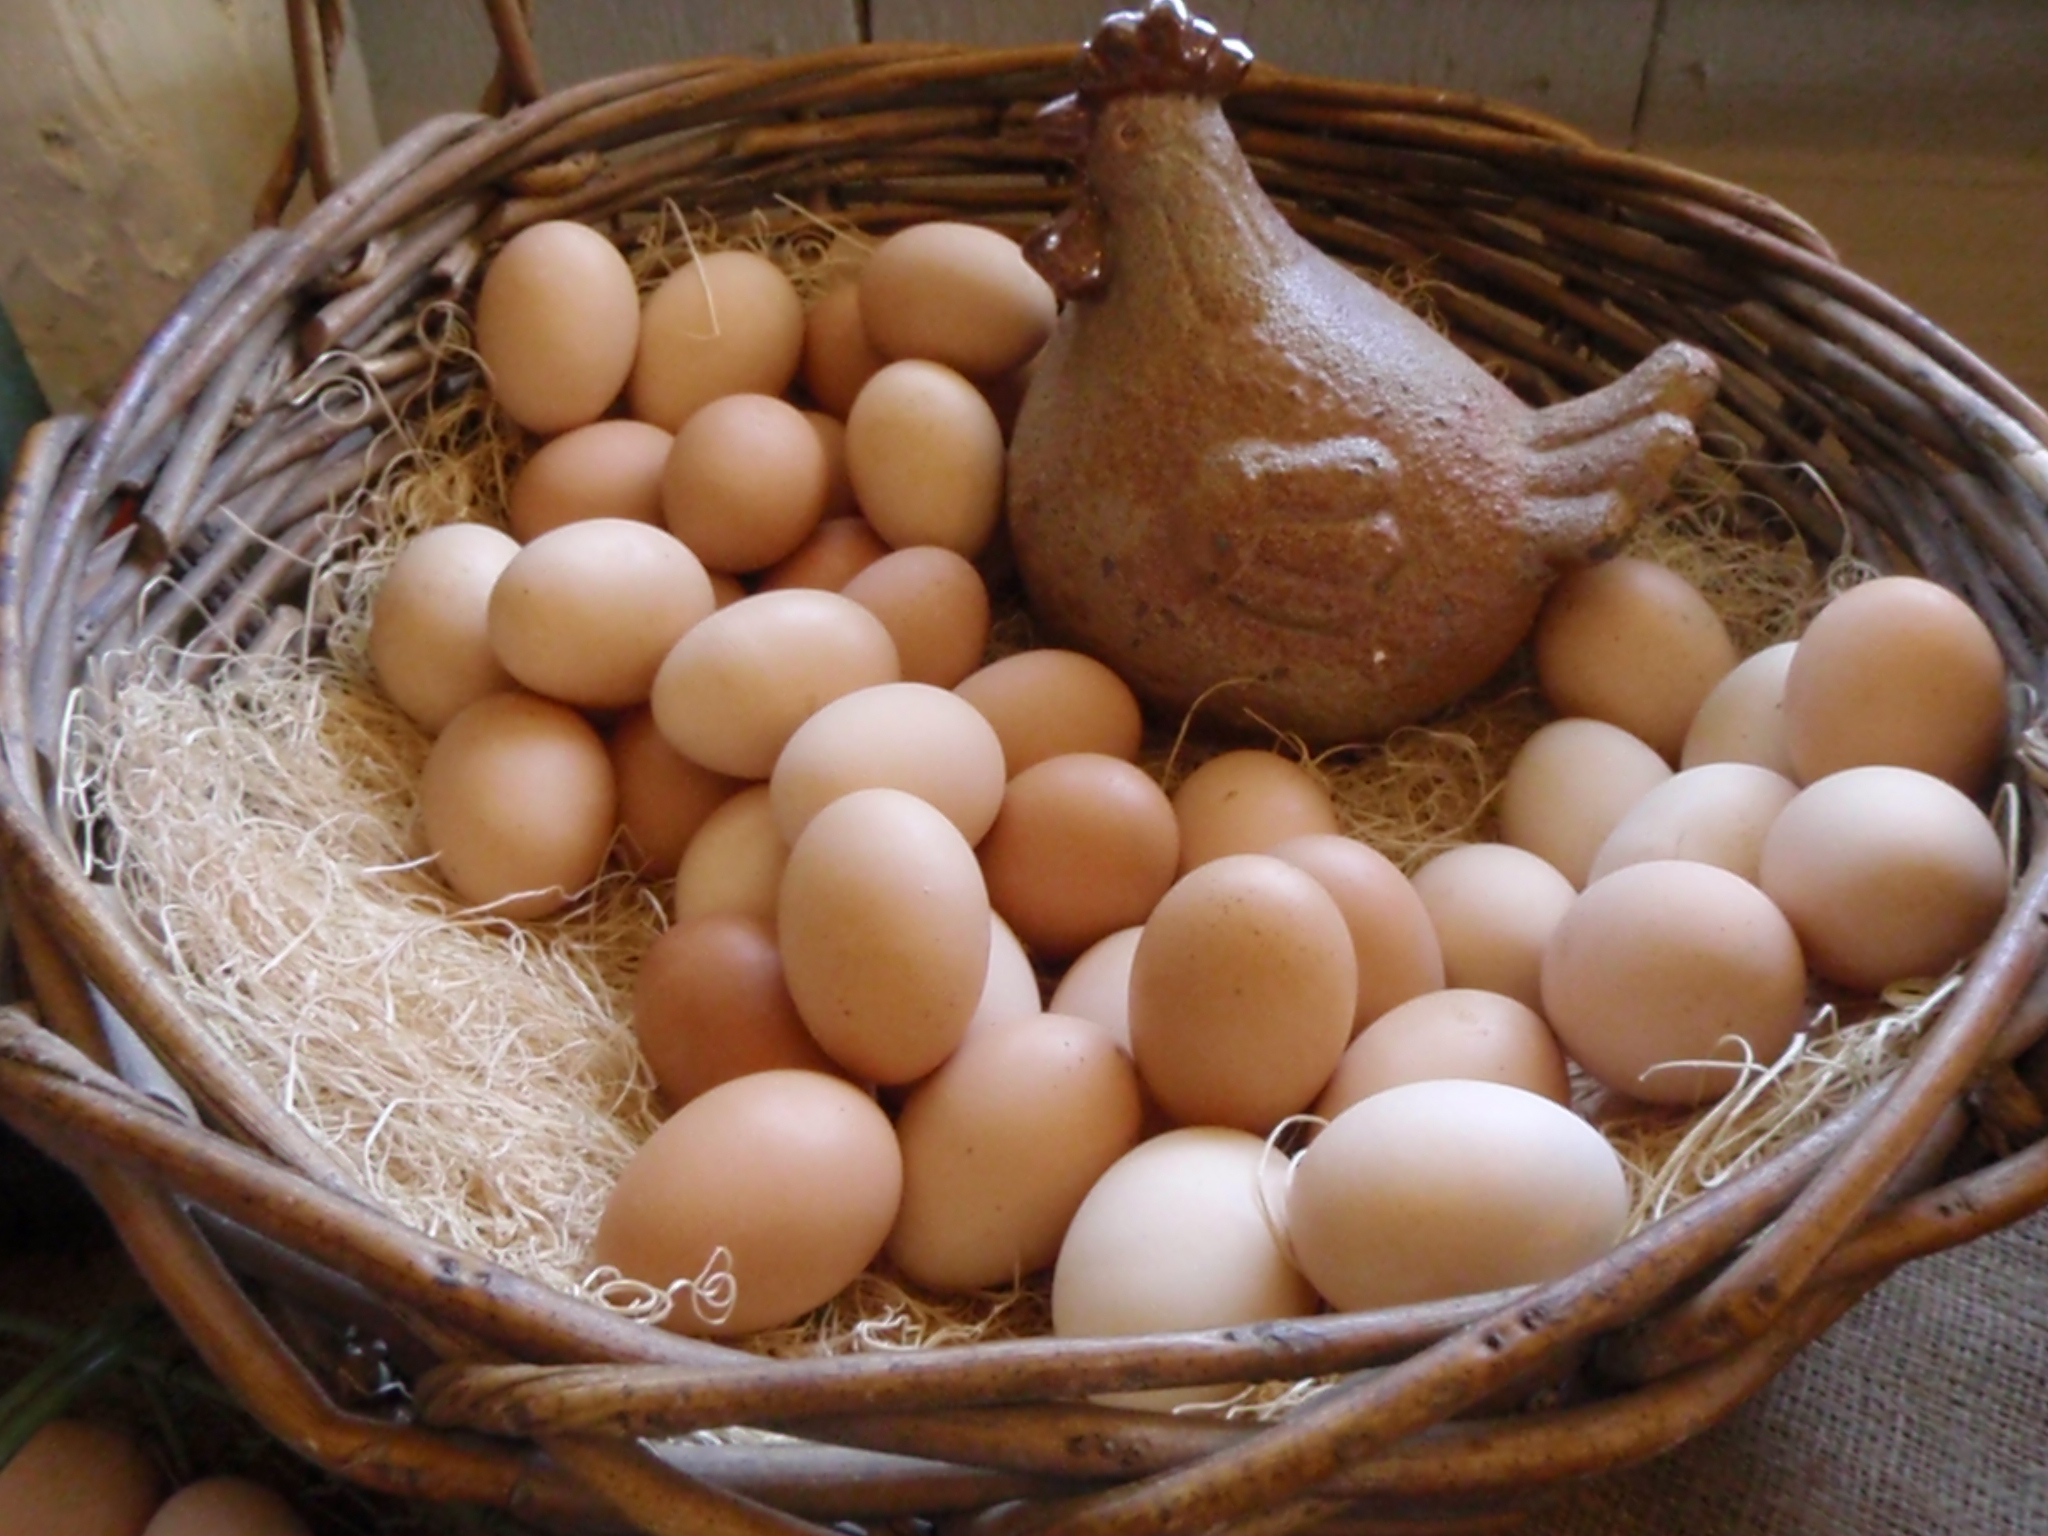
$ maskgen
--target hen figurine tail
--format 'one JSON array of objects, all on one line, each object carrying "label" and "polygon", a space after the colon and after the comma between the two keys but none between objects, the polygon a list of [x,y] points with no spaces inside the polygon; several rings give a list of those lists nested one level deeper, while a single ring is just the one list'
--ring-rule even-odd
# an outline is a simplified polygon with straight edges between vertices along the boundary
[{"label": "hen figurine tail", "polygon": [[1556,560],[1576,564],[1588,557],[1602,558],[1631,529],[1641,512],[1662,497],[1676,471],[1698,447],[1693,422],[1714,396],[1720,377],[1713,357],[1683,342],[1670,342],[1658,348],[1631,371],[1596,391],[1531,413],[1527,433],[1527,483],[1539,550]]}]

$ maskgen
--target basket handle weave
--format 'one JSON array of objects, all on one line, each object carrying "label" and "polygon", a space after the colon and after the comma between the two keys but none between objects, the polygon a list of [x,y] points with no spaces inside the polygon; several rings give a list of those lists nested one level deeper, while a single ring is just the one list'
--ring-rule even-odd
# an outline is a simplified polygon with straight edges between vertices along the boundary
[{"label": "basket handle weave", "polygon": [[[257,198],[252,223],[257,228],[276,226],[302,182],[309,182],[314,201],[325,199],[343,180],[334,96],[334,80],[347,36],[343,0],[284,0],[299,113],[277,165]],[[546,93],[532,27],[532,0],[482,0],[498,50],[498,65],[481,101],[481,110],[494,116],[537,100]]]}]

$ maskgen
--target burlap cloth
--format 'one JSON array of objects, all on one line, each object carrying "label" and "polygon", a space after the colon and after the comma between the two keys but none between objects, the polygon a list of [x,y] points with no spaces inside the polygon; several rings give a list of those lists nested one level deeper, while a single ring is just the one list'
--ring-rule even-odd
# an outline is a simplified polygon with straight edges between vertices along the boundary
[{"label": "burlap cloth", "polygon": [[1523,1536],[2048,1536],[2048,1211],[2003,1232],[1899,1270],[1724,1424],[1649,1464],[1570,1487],[1515,1529]]}]

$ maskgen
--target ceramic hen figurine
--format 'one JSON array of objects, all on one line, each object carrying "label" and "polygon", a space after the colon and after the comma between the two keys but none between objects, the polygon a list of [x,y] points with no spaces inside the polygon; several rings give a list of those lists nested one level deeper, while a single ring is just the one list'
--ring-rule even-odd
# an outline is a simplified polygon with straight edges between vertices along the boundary
[{"label": "ceramic hen figurine", "polygon": [[1319,744],[1368,739],[1435,712],[1493,675],[1525,636],[1555,575],[1609,552],[1695,447],[1692,420],[1713,395],[1718,371],[1707,353],[1673,342],[1621,378],[1577,400],[1533,410],[1413,313],[1297,236],[1258,186],[1219,108],[1251,56],[1169,0],[1153,0],[1148,10],[1111,16],[1082,54],[1080,89],[1045,110],[1043,126],[1083,173],[1075,203],[1025,249],[1065,302],[1057,330],[1035,369],[1010,450],[1008,517],[1031,607],[1050,634],[1113,665],[1155,709],[1176,716],[1217,683],[1216,701]]}]

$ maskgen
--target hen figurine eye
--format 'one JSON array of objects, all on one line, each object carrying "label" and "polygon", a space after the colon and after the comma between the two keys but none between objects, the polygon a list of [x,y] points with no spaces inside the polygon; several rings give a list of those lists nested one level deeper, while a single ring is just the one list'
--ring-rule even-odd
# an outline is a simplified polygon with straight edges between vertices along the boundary
[{"label": "hen figurine eye", "polygon": [[1157,711],[1178,717],[1200,699],[1320,745],[1370,739],[1443,708],[1488,679],[1522,642],[1554,577],[1609,553],[1697,446],[1693,426],[1719,382],[1713,358],[1685,343],[1666,343],[1624,376],[1578,399],[1533,409],[1416,315],[1297,235],[1255,181],[1219,106],[1250,57],[1170,0],[1154,0],[1145,11],[1111,17],[1085,51],[1071,130],[1086,128],[1075,202],[1025,249],[1067,303],[1022,405],[1009,456],[1007,504],[1019,570],[1047,637],[1105,660]]}]

